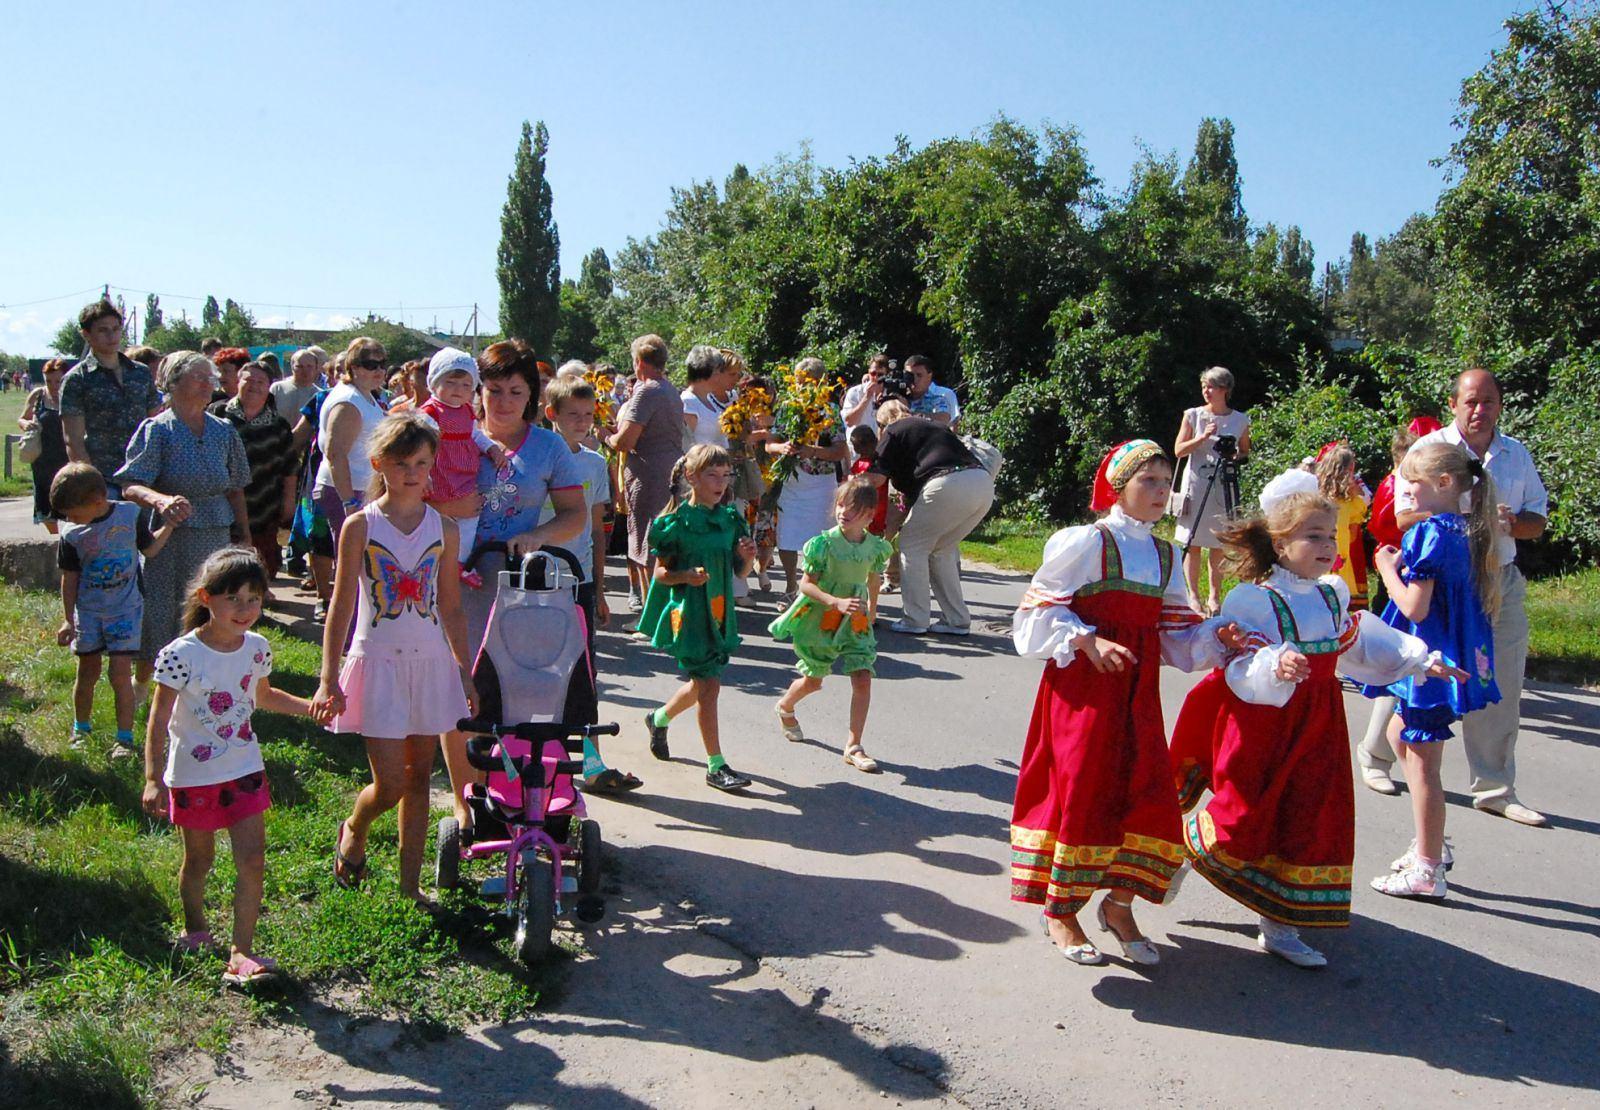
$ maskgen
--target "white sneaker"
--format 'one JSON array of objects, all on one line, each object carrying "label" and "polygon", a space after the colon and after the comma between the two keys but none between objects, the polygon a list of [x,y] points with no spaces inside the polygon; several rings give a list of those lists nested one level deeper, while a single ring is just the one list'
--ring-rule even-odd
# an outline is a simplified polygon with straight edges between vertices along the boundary
[{"label": "white sneaker", "polygon": [[971,634],[970,627],[955,626],[940,622],[934,622],[929,627],[928,631],[940,635],[964,637]]},{"label": "white sneaker", "polygon": [[1259,946],[1263,951],[1277,956],[1298,967],[1311,969],[1325,967],[1328,961],[1323,954],[1307,945],[1300,937],[1297,929],[1262,917],[1260,923]]},{"label": "white sneaker", "polygon": [[1442,899],[1448,894],[1444,866],[1429,868],[1419,861],[1405,870],[1382,875],[1371,880],[1371,887],[1381,893],[1396,897]]},{"label": "white sneaker", "polygon": [[1520,803],[1502,798],[1495,798],[1482,801],[1474,801],[1474,807],[1480,810],[1498,815],[1518,823],[1533,827],[1541,827],[1549,823],[1545,816]]},{"label": "white sneaker", "polygon": [[903,619],[892,622],[890,627],[892,631],[903,634],[912,635],[922,635],[930,631],[930,626],[920,626],[911,624]]},{"label": "white sneaker", "polygon": [[1387,769],[1379,767],[1362,767],[1361,772],[1362,781],[1369,789],[1386,796],[1398,796],[1399,790]]},{"label": "white sneaker", "polygon": [[[1417,854],[1417,840],[1413,838],[1404,854],[1392,862],[1390,869],[1393,873],[1404,871],[1421,863]],[[1445,871],[1451,870],[1454,862],[1452,846],[1448,838],[1445,838],[1442,862]]]}]

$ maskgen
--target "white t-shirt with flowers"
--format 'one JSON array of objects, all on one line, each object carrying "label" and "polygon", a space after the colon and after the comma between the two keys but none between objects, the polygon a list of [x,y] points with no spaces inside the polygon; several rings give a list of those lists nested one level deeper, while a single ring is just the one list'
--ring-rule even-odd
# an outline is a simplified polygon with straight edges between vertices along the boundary
[{"label": "white t-shirt with flowers", "polygon": [[263,770],[265,765],[251,723],[256,687],[272,670],[272,654],[268,640],[255,632],[245,632],[243,646],[231,652],[219,652],[202,643],[194,631],[173,640],[156,655],[154,680],[178,694],[169,722],[167,763],[164,780],[168,787],[196,787],[226,782]]}]

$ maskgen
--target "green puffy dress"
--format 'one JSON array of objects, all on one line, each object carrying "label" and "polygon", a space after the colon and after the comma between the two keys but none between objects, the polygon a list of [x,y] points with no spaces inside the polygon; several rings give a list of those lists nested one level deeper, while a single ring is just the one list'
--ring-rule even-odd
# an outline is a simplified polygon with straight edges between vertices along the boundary
[{"label": "green puffy dress", "polygon": [[692,678],[715,678],[721,673],[740,642],[732,596],[733,566],[737,541],[749,533],[742,515],[729,506],[701,507],[685,501],[670,513],[655,518],[648,533],[649,550],[669,571],[680,572],[703,568],[709,576],[705,586],[665,585],[652,579],[638,627],[651,643],[674,657],[680,669]]},{"label": "green puffy dress", "polygon": [[883,575],[893,548],[885,539],[867,532],[859,543],[851,543],[837,526],[810,539],[801,550],[800,569],[815,579],[821,591],[837,597],[859,597],[863,610],[848,619],[831,608],[802,595],[768,627],[775,639],[792,639],[800,675],[819,678],[831,674],[837,662],[845,673],[874,669],[876,657],[875,634],[866,613],[869,575]]}]

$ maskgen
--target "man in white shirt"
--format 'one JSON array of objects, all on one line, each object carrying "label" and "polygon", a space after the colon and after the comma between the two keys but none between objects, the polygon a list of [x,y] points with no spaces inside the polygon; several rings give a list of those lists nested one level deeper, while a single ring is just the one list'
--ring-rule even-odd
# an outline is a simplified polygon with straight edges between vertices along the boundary
[{"label": "man in white shirt", "polygon": [[846,391],[841,402],[841,416],[848,430],[864,425],[877,431],[876,404],[884,395],[882,379],[892,367],[887,355],[879,353],[871,357],[863,380]]},{"label": "man in white shirt", "polygon": [[[1481,462],[1494,482],[1503,532],[1498,552],[1502,569],[1503,602],[1494,624],[1495,677],[1502,701],[1464,717],[1462,729],[1471,778],[1469,787],[1475,807],[1533,827],[1547,824],[1543,815],[1517,801],[1514,786],[1515,772],[1514,749],[1519,727],[1520,703],[1529,638],[1525,579],[1515,564],[1517,539],[1536,539],[1546,529],[1549,497],[1524,444],[1496,430],[1503,402],[1500,384],[1491,372],[1475,368],[1457,376],[1450,401],[1454,422],[1418,440],[1413,448],[1440,441],[1460,445]],[[1384,738],[1369,739],[1362,742],[1359,755],[1364,777],[1392,764],[1393,754]],[[1402,479],[1396,482],[1395,501],[1396,520],[1402,532],[1421,519],[1409,484]]]}]

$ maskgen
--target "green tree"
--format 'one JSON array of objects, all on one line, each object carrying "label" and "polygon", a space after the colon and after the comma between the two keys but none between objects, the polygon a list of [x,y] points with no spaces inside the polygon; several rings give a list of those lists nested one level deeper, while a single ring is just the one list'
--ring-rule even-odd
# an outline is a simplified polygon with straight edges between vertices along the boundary
[{"label": "green tree", "polygon": [[611,263],[606,251],[602,248],[595,248],[586,255],[582,261],[578,287],[600,302],[612,295],[614,284]]},{"label": "green tree", "polygon": [[51,342],[51,348],[66,357],[81,358],[87,353],[87,343],[75,319],[62,322]]},{"label": "green tree", "polygon": [[201,330],[212,333],[220,324],[222,313],[222,309],[213,295],[208,295],[202,307],[201,320]]},{"label": "green tree", "polygon": [[505,334],[526,339],[538,352],[549,352],[560,320],[560,292],[559,237],[553,214],[553,196],[545,171],[549,135],[542,121],[534,128],[524,121],[501,219],[502,232],[497,259],[497,275],[500,291],[500,328]]},{"label": "green tree", "polygon": [[159,300],[159,296],[155,293],[147,294],[145,309],[144,330],[147,337],[150,332],[158,331],[162,328],[164,319]]},{"label": "green tree", "polygon": [[1234,126],[1229,118],[1218,119],[1207,117],[1199,125],[1193,154],[1184,175],[1182,186],[1184,194],[1217,232],[1227,239],[1243,243],[1247,228],[1242,197],[1242,188],[1234,146]]},{"label": "green tree", "polygon": [[1456,125],[1461,132],[1445,161],[1455,180],[1439,200],[1434,220],[1444,276],[1438,295],[1459,356],[1483,361],[1507,374],[1514,390],[1542,394],[1552,364],[1600,343],[1600,159],[1600,17],[1590,5],[1571,15],[1558,3],[1507,20],[1507,41],[1480,71],[1463,82]]},{"label": "green tree", "polygon": [[165,319],[159,328],[145,331],[144,343],[166,354],[181,350],[197,350],[203,338],[198,329],[185,317]]},{"label": "green tree", "polygon": [[396,366],[416,358],[430,356],[437,347],[423,333],[377,315],[369,315],[366,319],[355,322],[321,341],[321,345],[331,352],[342,351],[354,338],[363,337],[374,339],[383,345],[390,365]]},{"label": "green tree", "polygon": [[552,342],[551,353],[555,360],[579,359],[586,362],[595,361],[604,351],[599,342],[599,326],[596,297],[579,283],[569,280],[563,280],[560,292],[560,320]]},{"label": "green tree", "polygon": [[213,333],[227,345],[237,347],[246,347],[256,344],[260,338],[253,315],[241,305],[231,299],[226,299],[220,319],[214,324]]}]

